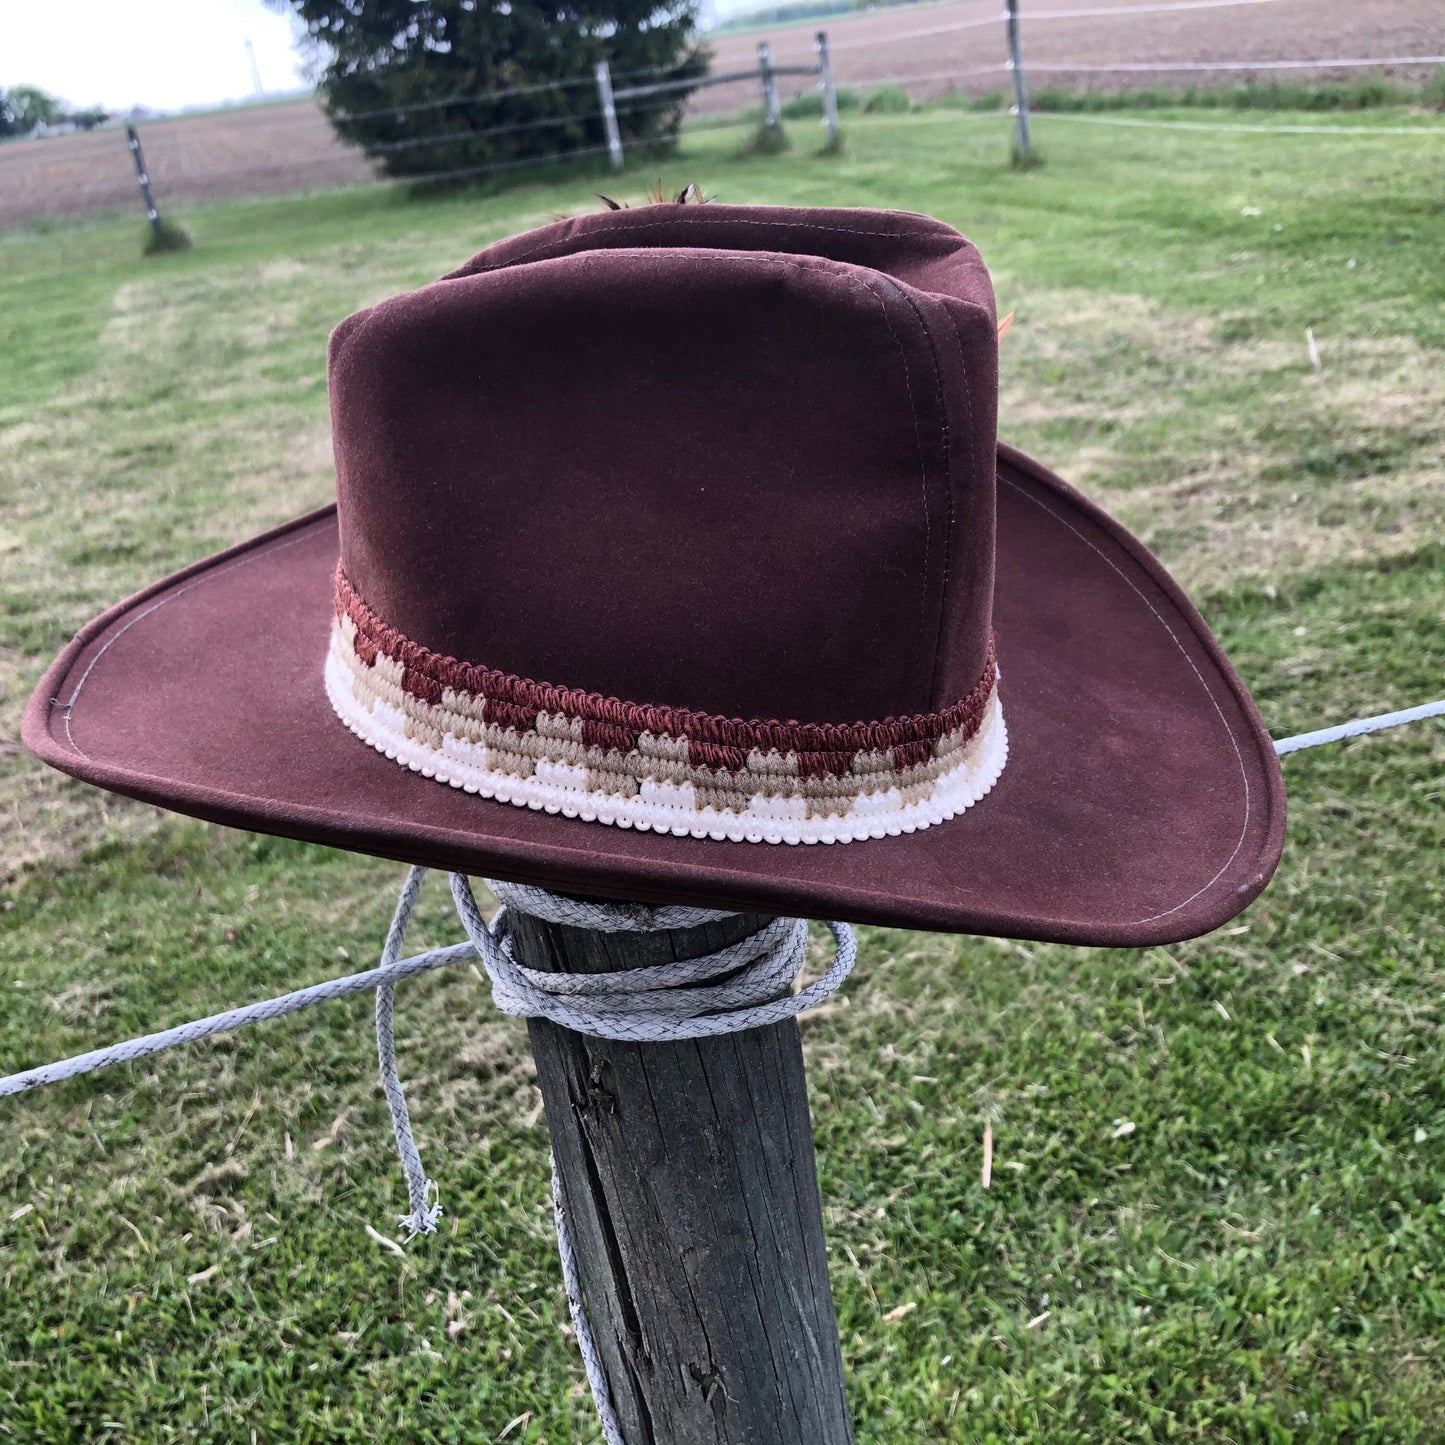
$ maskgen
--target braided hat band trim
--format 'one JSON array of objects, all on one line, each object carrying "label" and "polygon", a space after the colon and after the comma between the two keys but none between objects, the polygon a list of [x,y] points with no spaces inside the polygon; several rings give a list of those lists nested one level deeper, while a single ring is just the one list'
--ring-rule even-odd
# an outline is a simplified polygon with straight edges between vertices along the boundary
[{"label": "braided hat band trim", "polygon": [[325,670],[327,694],[339,718],[363,741],[416,772],[483,797],[607,824],[701,838],[795,843],[842,842],[910,832],[953,817],[988,792],[1006,764],[1007,742],[991,646],[984,674],[966,699],[939,713],[848,725],[751,722],[625,702],[524,679],[440,657],[380,622],[338,571],[337,608]]}]

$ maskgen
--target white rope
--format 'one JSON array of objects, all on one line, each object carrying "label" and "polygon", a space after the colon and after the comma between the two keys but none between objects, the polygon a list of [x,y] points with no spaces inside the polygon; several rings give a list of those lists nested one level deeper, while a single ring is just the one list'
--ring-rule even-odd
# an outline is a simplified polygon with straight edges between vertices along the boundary
[{"label": "white rope", "polygon": [[[416,868],[409,874],[386,940],[381,966],[0,1078],[0,1097],[15,1095],[303,1009],[319,1003],[367,991],[386,989],[403,979],[480,956],[497,970],[492,983],[506,1001],[506,1011],[525,1016],[534,1003],[539,1014],[605,1037],[640,1038],[647,1021],[636,1018],[637,996],[701,980],[721,955],[622,974],[583,976],[538,973],[513,963],[503,908],[494,920],[497,938],[482,919],[466,880],[454,875],[452,887],[472,941],[397,959],[424,871]],[[514,909],[574,926],[639,931],[690,926],[730,915],[701,909],[651,908],[641,905],[582,903],[522,885],[494,882],[489,886]],[[836,989],[853,965],[855,943],[845,925],[829,924],[839,942],[839,957],[820,982],[794,997],[743,1017],[756,1022],[709,1018],[692,995],[670,1014],[665,1037],[698,1037],[700,1032],[727,1032],[799,1013]],[[1445,714],[1444,699],[1407,709],[1367,717],[1275,741],[1276,753],[1282,755]],[[605,1008],[567,1012],[566,996],[598,994],[598,979],[609,985]],[[386,1071],[391,1008],[378,1000],[379,1056]],[[763,931],[787,947],[795,947],[797,921],[777,920]],[[759,979],[767,975],[766,961],[741,957],[752,940],[745,940],[720,970],[764,962]],[[679,1012],[689,1020],[687,1033],[673,1033]],[[783,939],[768,930],[784,931],[785,923],[794,930]],[[594,1018],[615,1033],[589,1027]]]},{"label": "white rope", "polygon": [[1283,755],[1430,718],[1445,716],[1445,698],[1407,709],[1364,717],[1335,726],[1276,740],[1274,746],[1277,755]]},{"label": "white rope", "polygon": [[[494,1002],[501,1011],[522,1018],[542,1017],[577,1032],[614,1040],[652,1042],[715,1036],[780,1022],[820,1003],[839,987],[854,965],[857,944],[846,924],[828,923],[838,946],[833,964],[817,982],[798,993],[778,998],[800,972],[807,946],[807,924],[801,919],[776,919],[752,936],[706,956],[651,967],[599,975],[548,974],[516,964],[511,949],[509,907],[558,924],[609,931],[651,931],[634,905],[584,904],[547,892],[489,880],[488,884],[503,903],[488,926],[476,904],[467,878],[452,873],[451,886],[457,912],[492,981]],[[695,923],[732,915],[688,909]]]},{"label": "white rope", "polygon": [[[396,960],[424,870],[413,870],[404,886],[379,967],[307,987],[279,997],[215,1014],[174,1027],[0,1078],[0,1097],[15,1095],[269,1019],[282,1017],[319,1003],[387,986],[409,977],[478,957],[477,937],[490,936],[464,878],[460,883],[475,934],[472,941]],[[521,885],[493,882],[490,886],[516,910],[547,918],[550,899],[566,910],[550,920],[581,927],[605,927],[612,931],[683,927],[731,915],[698,909],[650,908],[640,905],[581,903]],[[572,989],[584,994],[594,989],[591,977],[537,974],[512,963],[509,940],[487,945],[509,1003],[524,1006],[535,988],[552,1007]],[[1274,749],[1281,755],[1445,714],[1445,699],[1404,710],[1369,716],[1339,725],[1277,740]],[[854,945],[847,928],[829,924],[840,941],[840,956],[823,980],[786,1003],[787,1013],[801,1012],[837,987],[852,965]],[[663,966],[664,970],[679,970],[674,981],[691,983],[703,976],[711,958]],[[663,975],[637,969],[643,990],[664,988]],[[626,975],[603,975],[621,995],[637,990]],[[716,1022],[694,1013],[693,1026],[716,1026]],[[631,1004],[610,1000],[613,1014],[625,1013]],[[512,977],[520,982],[515,998],[505,992]],[[621,1026],[636,1029],[636,1021]],[[637,1037],[633,1031],[617,1037]]]},{"label": "white rope", "polygon": [[319,1003],[376,989],[380,985],[459,962],[475,960],[476,950],[468,942],[402,959],[390,969],[380,967],[318,984],[279,997],[212,1015],[168,1029],[0,1078],[0,1097],[18,1094],[114,1065],[145,1057],[176,1046],[236,1030],[247,1025],[293,1013]]},{"label": "white rope", "polygon": [[[605,975],[547,974],[515,962],[510,939],[510,913],[526,913],[552,923],[609,932],[650,932],[690,928],[737,915],[716,910],[582,902],[530,886],[488,881],[502,904],[489,925],[482,916],[465,876],[451,874],[451,890],[470,942],[404,959],[399,956],[427,869],[411,867],[402,887],[377,968],[1,1079],[0,1096],[14,1094],[373,987],[379,1070],[408,1191],[410,1211],[399,1219],[409,1238],[435,1231],[442,1212],[437,1184],[426,1174],[410,1125],[409,1112],[397,1073],[393,1030],[394,990],[397,979],[479,956],[492,980],[494,1001],[503,1012],[518,1017],[544,1017],[575,1031],[606,1038],[640,1041],[684,1040],[740,1031],[792,1018],[837,990],[856,962],[856,942],[848,925],[828,923],[837,944],[834,963],[816,983],[796,994],[792,992],[805,957],[809,932],[803,919],[776,918],[745,939],[700,957]],[[552,1164],[553,1201],[564,1283],[580,1351],[608,1445],[625,1445],[584,1303],[572,1233],[554,1157]]]},{"label": "white rope", "polygon": [[[380,1077],[392,1120],[393,1132],[408,1188],[410,1211],[400,1219],[409,1240],[418,1234],[434,1232],[442,1212],[437,1184],[426,1176],[411,1129],[409,1113],[396,1068],[393,1031],[394,981],[388,977],[376,987],[375,1022]],[[396,966],[414,906],[427,870],[413,865],[405,879],[383,948],[382,970]]]},{"label": "white rope", "polygon": [[549,1158],[555,1227],[566,1295],[579,1349],[607,1445],[626,1445],[586,1311],[577,1257],[554,1152]]}]

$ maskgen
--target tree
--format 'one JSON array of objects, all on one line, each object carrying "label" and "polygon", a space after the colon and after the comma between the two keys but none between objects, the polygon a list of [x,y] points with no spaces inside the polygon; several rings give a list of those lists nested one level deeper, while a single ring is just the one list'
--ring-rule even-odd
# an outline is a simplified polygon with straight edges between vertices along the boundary
[{"label": "tree", "polygon": [[103,124],[110,119],[110,114],[105,108],[97,106],[91,108],[75,110],[67,113],[63,118],[72,124],[79,130],[88,132]]},{"label": "tree", "polygon": [[[539,0],[268,0],[275,9],[295,11],[316,51],[318,84],[335,130],[394,176],[454,176],[606,144],[594,78],[595,64],[606,58],[616,76],[643,71],[645,81],[699,79],[707,70],[707,55],[693,40],[696,0],[572,0],[566,7]],[[674,141],[689,90],[618,104],[623,142],[667,146]]]},{"label": "tree", "polygon": [[0,91],[0,138],[27,135],[41,126],[55,123],[63,117],[61,103],[38,87],[23,85]]}]

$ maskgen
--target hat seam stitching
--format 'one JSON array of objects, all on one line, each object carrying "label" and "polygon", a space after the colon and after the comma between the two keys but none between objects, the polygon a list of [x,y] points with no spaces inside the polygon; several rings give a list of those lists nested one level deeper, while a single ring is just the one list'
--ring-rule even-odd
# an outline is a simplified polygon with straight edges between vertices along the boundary
[{"label": "hat seam stitching", "polygon": [[1216,697],[1205,681],[1196,662],[1154,604],[1116,562],[1064,517],[1028,491],[1006,477],[998,479],[1052,517],[1077,537],[1123,580],[1145,605],[1188,663],[1206,696],[1215,710],[1235,752],[1243,787],[1244,815],[1239,838],[1232,852],[1212,878],[1193,893],[1171,908],[1132,921],[1124,926],[1134,927],[1152,923],[1178,912],[1214,888],[1233,863],[1243,846],[1252,816],[1252,808],[1248,776],[1239,744]]},{"label": "hat seam stitching", "polygon": [[71,729],[71,717],[90,675],[106,654],[133,627],[181,596],[206,583],[307,540],[305,533],[264,550],[260,549],[192,579],[155,601],[133,616],[110,636],[89,662],[67,700],[52,698],[52,706],[59,706],[63,712],[65,736],[72,751],[88,761],[94,761],[74,739]]},{"label": "hat seam stitching", "polygon": [[[939,308],[947,322],[959,354],[965,408],[967,413],[969,446],[965,453],[966,460],[969,451],[976,450],[978,445],[977,419],[974,407],[969,364],[959,329],[946,303]],[[949,529],[945,553],[945,587],[943,605],[940,610],[940,631],[937,652],[938,657],[942,656],[944,633],[943,623],[948,614],[948,561],[951,556],[952,534],[955,519],[953,501],[952,477],[950,472],[949,481]],[[990,635],[992,635],[992,619],[990,606]],[[935,670],[935,696],[937,689],[937,678]]]},{"label": "hat seam stitching", "polygon": [[[979,445],[979,433],[973,395],[971,372],[961,332],[949,306],[943,303],[939,308],[947,321],[959,354],[963,385],[964,400],[968,418],[969,450],[976,451]],[[988,637],[993,638],[993,580],[991,576],[987,595],[989,606]],[[997,480],[997,435],[988,447],[990,455],[986,465],[991,466]],[[952,527],[954,518],[952,491],[950,485],[950,519],[949,552],[951,556]],[[996,539],[997,506],[995,500],[993,528],[993,535]],[[944,645],[941,632],[939,646],[940,656]],[[946,610],[949,600],[945,594],[944,605]],[[994,319],[989,317],[990,326],[994,326]]]},{"label": "hat seam stitching", "polygon": [[[857,283],[865,287],[878,302],[890,334],[898,351],[903,370],[905,389],[913,422],[919,463],[924,527],[924,574],[921,592],[918,643],[922,645],[927,623],[927,608],[931,562],[932,533],[928,496],[928,470],[917,406],[914,399],[912,377],[905,348],[889,312],[884,294],[865,279],[857,277]],[[927,695],[930,704],[935,700],[936,644]],[[947,446],[945,426],[945,454]]]},{"label": "hat seam stitching", "polygon": [[[947,508],[947,521],[942,552],[942,576],[930,674],[929,693],[930,704],[935,706],[938,694],[938,675],[948,597],[949,569],[954,519],[952,476],[952,440],[938,351],[932,329],[917,301],[901,286],[901,294],[914,313],[928,344],[935,383],[935,401],[943,444],[942,472]],[[925,500],[927,482],[925,474]]]}]

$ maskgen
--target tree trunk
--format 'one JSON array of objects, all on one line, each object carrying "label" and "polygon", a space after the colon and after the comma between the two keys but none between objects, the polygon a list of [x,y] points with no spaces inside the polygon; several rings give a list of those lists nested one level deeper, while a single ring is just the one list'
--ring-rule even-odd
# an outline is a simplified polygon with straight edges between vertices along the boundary
[{"label": "tree trunk", "polygon": [[[719,1038],[644,1044],[600,1040],[535,1019],[528,1023],[564,1198],[572,1227],[588,1316],[627,1445],[852,1445],[844,1393],[841,1353],[830,1291],[800,1033],[794,1020]],[[754,914],[661,934],[605,933],[511,915],[517,960],[542,970],[600,974],[705,954],[749,935],[769,921]]]}]

